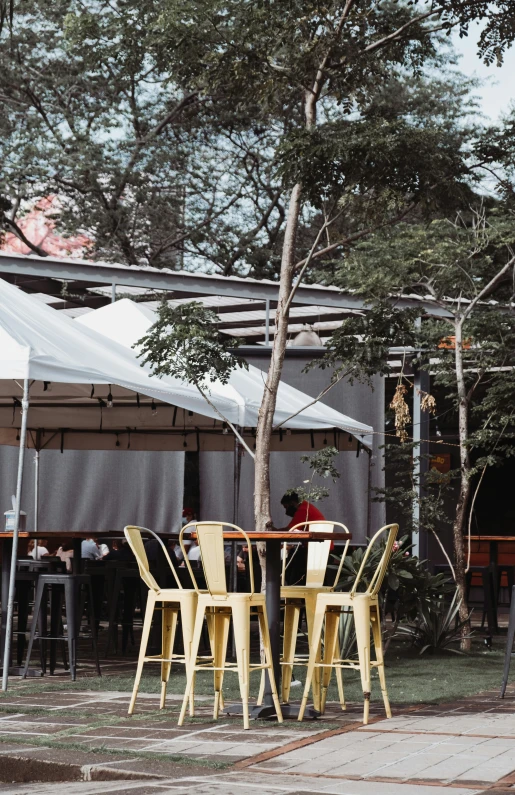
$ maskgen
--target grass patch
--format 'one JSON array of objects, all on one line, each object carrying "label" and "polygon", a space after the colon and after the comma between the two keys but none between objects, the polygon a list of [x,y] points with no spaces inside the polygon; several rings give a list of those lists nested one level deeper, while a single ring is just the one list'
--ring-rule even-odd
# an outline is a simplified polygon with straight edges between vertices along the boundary
[{"label": "grass patch", "polygon": [[54,748],[67,750],[82,751],[86,753],[111,755],[121,759],[124,758],[168,761],[189,766],[193,764],[200,766],[215,769],[225,769],[232,766],[233,762],[219,762],[215,760],[195,757],[190,757],[180,754],[172,754],[114,749],[102,746],[84,746],[80,743],[76,742],[57,741],[49,738],[24,738],[8,735],[0,735],[0,743],[37,747]]},{"label": "grass patch", "polygon": [[[407,644],[391,644],[386,660],[386,672],[388,691],[392,704],[444,703],[500,687],[505,650],[487,650],[479,641],[468,655],[458,655],[447,653],[421,656]],[[61,694],[71,691],[115,691],[128,693],[132,690],[133,676],[109,676],[103,677],[85,677],[74,682],[68,681],[50,682],[46,680],[14,682],[7,695],[11,699],[17,696],[56,692]],[[347,669],[344,673],[345,696],[348,703],[361,703],[362,696],[359,672]],[[158,667],[147,666],[147,670],[141,681],[140,692],[159,694],[161,685]],[[175,668],[172,672],[168,688],[168,694],[183,695],[186,681],[183,669]],[[236,674],[226,674],[224,681],[224,696],[226,701],[240,699]],[[212,696],[212,673],[198,672],[195,691],[199,695]],[[258,693],[260,678],[257,672],[251,679],[251,696],[256,697]],[[372,699],[381,699],[377,677],[374,673],[373,678]],[[337,691],[333,675],[327,700],[337,700]],[[295,669],[295,678],[303,682],[306,669],[298,665]],[[302,694],[302,687],[292,690],[292,702],[299,701]],[[180,705],[176,702],[172,707],[178,709]],[[149,713],[139,714],[143,717],[149,717]]]}]

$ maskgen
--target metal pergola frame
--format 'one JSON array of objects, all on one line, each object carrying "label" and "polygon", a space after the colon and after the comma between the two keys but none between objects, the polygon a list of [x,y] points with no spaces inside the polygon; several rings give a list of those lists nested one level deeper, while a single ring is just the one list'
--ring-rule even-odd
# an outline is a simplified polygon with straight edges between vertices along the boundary
[{"label": "metal pergola frame", "polygon": [[[165,297],[169,301],[204,300],[219,317],[218,328],[227,334],[245,337],[246,345],[238,351],[245,355],[268,355],[274,330],[272,314],[277,305],[279,286],[275,281],[142,267],[72,259],[13,254],[0,252],[0,277],[29,293],[35,294],[51,306],[71,314],[103,306],[126,294],[137,301],[155,302]],[[304,326],[311,325],[322,338],[327,338],[346,316],[367,311],[367,304],[359,297],[330,286],[300,284],[296,290],[290,318],[291,335],[296,334]],[[428,418],[420,409],[420,390],[429,391],[429,374],[419,370],[415,375],[415,387],[413,399],[413,440],[419,444],[421,454],[428,452]],[[417,296],[395,298],[395,306],[420,309],[420,316],[446,317],[450,314],[429,299]],[[321,355],[324,349],[319,347],[300,348],[288,347],[288,355]],[[414,553],[424,554],[417,536]]]}]

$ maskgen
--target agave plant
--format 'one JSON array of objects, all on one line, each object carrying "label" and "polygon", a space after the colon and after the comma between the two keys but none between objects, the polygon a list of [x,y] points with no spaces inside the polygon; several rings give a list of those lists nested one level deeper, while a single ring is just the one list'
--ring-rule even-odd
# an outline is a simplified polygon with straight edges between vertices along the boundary
[{"label": "agave plant", "polygon": [[465,621],[459,621],[459,612],[461,601],[458,597],[458,591],[456,590],[449,605],[443,599],[438,602],[432,602],[422,601],[419,606],[419,615],[413,624],[400,625],[397,629],[397,636],[409,636],[416,647],[420,648],[420,655],[426,651],[447,650],[459,654],[463,653],[457,649],[450,647],[454,643],[459,643],[462,638],[461,632],[470,617]]}]

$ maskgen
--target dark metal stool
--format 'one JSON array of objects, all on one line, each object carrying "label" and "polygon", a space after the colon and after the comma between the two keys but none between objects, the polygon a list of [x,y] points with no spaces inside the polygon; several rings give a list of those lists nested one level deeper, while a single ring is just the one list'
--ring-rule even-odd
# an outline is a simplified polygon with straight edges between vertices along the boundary
[{"label": "dark metal stool", "polygon": [[[59,572],[65,570],[65,565],[59,558],[45,558],[41,560],[34,560],[30,558],[20,558],[17,563],[17,569],[15,578],[16,588],[16,597],[18,605],[17,640],[17,658],[18,666],[22,665],[24,655],[30,603],[33,590],[36,586],[38,578],[40,573]],[[40,634],[46,634],[46,611],[42,611]]]},{"label": "dark metal stool", "polygon": [[[88,615],[92,643],[98,676],[101,676],[96,639],[96,633],[91,578],[87,575],[63,574],[40,574],[38,580],[31,628],[23,677],[27,675],[34,639],[42,642],[51,641],[50,658],[50,673],[53,674],[55,667],[56,641],[67,641],[69,654],[69,664],[72,681],[76,680],[77,644],[80,633],[81,617],[79,594],[82,588],[87,591]],[[40,633],[36,634],[40,615],[45,604],[45,598],[49,588],[51,599],[50,622],[50,635]],[[63,593],[66,619],[66,635],[62,624],[62,601]],[[46,671],[46,654],[43,671]]]},{"label": "dark metal stool", "polygon": [[[125,653],[129,638],[134,642],[133,627],[136,597],[139,593],[141,600],[141,579],[136,563],[126,562],[119,564],[115,570],[115,576],[109,603],[109,620],[105,655],[108,657],[112,644],[116,655],[118,651],[118,617],[120,598],[123,593],[123,599],[121,607],[122,641],[122,653]],[[145,607],[145,601],[141,607]]]},{"label": "dark metal stool", "polygon": [[488,566],[472,566],[467,573],[466,585],[467,589],[466,596],[468,604],[470,592],[472,585],[472,578],[473,574],[480,574],[482,579],[483,597],[482,605],[483,611],[481,628],[483,629],[486,617],[488,635],[486,640],[491,642],[493,634],[498,634],[499,631],[497,619],[497,597],[496,580],[497,574],[495,566],[492,564]]},{"label": "dark metal stool", "polygon": [[503,678],[499,697],[504,698],[509,676],[511,658],[513,651],[513,646],[515,638],[515,587],[512,587],[508,630],[504,666]]}]

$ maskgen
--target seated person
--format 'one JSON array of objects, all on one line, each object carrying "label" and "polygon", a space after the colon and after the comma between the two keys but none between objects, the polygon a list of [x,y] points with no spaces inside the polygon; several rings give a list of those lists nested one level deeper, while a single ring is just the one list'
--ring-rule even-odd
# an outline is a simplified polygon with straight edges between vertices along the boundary
[{"label": "seated person", "polygon": [[[292,517],[288,525],[283,528],[279,528],[280,531],[291,531],[293,527],[303,522],[324,521],[325,517],[318,508],[306,500],[300,501],[298,494],[292,491],[285,494],[281,500],[287,516]],[[305,585],[307,562],[307,544],[287,544],[286,575],[286,585]],[[300,531],[309,529],[305,526],[297,528]]]},{"label": "seated person", "polygon": [[193,539],[190,547],[188,553],[188,558],[190,562],[194,562],[198,566],[201,557],[201,553],[199,544],[197,539]]},{"label": "seated person", "polygon": [[82,559],[96,560],[100,560],[102,557],[102,555],[96,540],[96,539],[89,537],[82,541],[81,546],[81,555]]},{"label": "seated person", "polygon": [[103,557],[103,560],[110,561],[128,561],[133,562],[135,559],[131,549],[129,545],[125,539],[116,539],[111,542],[111,549],[109,553]]},{"label": "seated person", "polygon": [[72,561],[74,553],[71,544],[68,542],[64,542],[58,549],[55,554],[56,557],[60,558],[61,561],[65,562],[66,566],[66,571],[71,573],[72,569]]},{"label": "seated person", "polygon": [[28,544],[28,556],[35,560],[39,560],[50,555],[46,545],[48,541],[44,539],[39,540],[36,547],[35,541],[31,539]]}]

